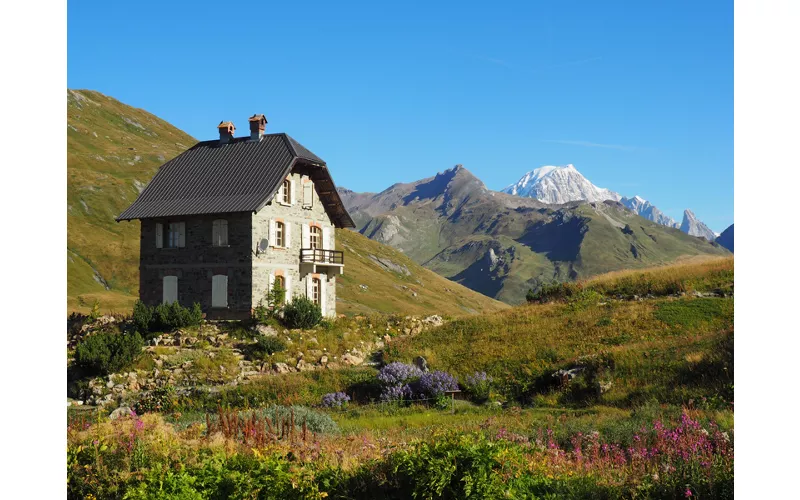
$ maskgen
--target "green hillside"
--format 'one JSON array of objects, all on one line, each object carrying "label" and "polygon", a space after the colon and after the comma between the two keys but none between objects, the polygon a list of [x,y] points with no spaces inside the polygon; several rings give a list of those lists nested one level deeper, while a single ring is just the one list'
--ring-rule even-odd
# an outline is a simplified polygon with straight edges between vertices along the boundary
[{"label": "green hillside", "polygon": [[131,107],[98,92],[86,90],[67,90],[68,127],[67,156],[67,267],[68,271],[67,304],[69,310],[87,310],[97,299],[105,310],[129,310],[138,291],[139,222],[117,223],[114,218],[131,203],[156,172],[159,166],[195,143],[195,139],[146,111]]},{"label": "green hillside", "polygon": [[[96,299],[103,311],[129,311],[138,295],[139,222],[118,223],[113,219],[134,200],[162,164],[194,144],[195,139],[148,112],[131,107],[98,92],[83,90],[68,90],[68,193],[67,310],[88,311]],[[346,269],[337,289],[340,313],[440,314],[456,316],[500,309],[505,305],[450,281],[416,264],[402,253],[349,231],[337,231],[337,247],[345,252]]]}]

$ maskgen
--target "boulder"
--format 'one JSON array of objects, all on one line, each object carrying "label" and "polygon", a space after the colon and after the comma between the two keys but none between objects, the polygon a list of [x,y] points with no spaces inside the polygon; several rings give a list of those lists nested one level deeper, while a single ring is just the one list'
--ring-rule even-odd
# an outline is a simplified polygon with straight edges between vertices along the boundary
[{"label": "boulder", "polygon": [[441,316],[437,315],[432,315],[423,319],[423,321],[426,325],[433,326],[439,326],[443,325],[444,322]]},{"label": "boulder", "polygon": [[[130,407],[125,406],[121,406],[110,413],[110,419],[115,420],[122,418],[128,417],[133,415],[133,412]],[[106,400],[110,401],[110,397]]]},{"label": "boulder", "polygon": [[429,371],[426,359],[422,356],[417,356],[414,360],[414,365],[416,365],[420,370],[424,372],[428,372]]},{"label": "boulder", "polygon": [[291,372],[291,368],[285,363],[275,363],[271,366],[277,373],[282,374],[289,373]]},{"label": "boulder", "polygon": [[277,336],[278,332],[274,327],[267,325],[262,325],[260,324],[255,327],[256,332],[261,335],[271,337]]},{"label": "boulder", "polygon": [[341,358],[341,362],[346,365],[350,365],[355,366],[363,364],[364,358],[360,357],[350,353],[345,353]]}]

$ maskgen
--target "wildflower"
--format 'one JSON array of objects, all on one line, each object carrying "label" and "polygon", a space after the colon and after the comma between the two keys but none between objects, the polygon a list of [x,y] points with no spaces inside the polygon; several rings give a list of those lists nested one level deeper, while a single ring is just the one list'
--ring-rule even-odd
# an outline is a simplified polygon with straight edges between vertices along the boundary
[{"label": "wildflower", "polygon": [[687,488],[684,494],[685,497],[688,498],[692,496],[692,494],[691,490],[687,487]]}]

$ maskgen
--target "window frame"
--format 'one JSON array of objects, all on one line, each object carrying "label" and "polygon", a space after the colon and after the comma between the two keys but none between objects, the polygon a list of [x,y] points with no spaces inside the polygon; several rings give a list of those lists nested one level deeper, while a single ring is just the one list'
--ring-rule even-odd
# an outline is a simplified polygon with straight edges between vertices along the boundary
[{"label": "window frame", "polygon": [[287,178],[288,179],[284,179],[281,189],[279,203],[286,206],[290,206],[291,204],[292,196],[291,198],[292,183],[291,179]]},{"label": "window frame", "polygon": [[[212,223],[212,247],[229,247],[228,230],[228,223],[227,219],[215,219]],[[221,243],[217,240],[221,240],[220,235],[224,235],[224,243]]]},{"label": "window frame", "polygon": [[286,231],[285,223],[281,221],[275,221],[274,225],[275,229],[275,237],[274,239],[275,247],[281,248],[285,248],[285,229]]},{"label": "window frame", "polygon": [[282,275],[275,275],[273,279],[273,286],[274,288],[275,284],[279,284],[279,287],[284,291],[284,295],[283,300],[280,305],[282,305],[286,303],[286,278]]},{"label": "window frame", "polygon": [[[322,249],[322,231],[320,227],[312,224],[309,228],[309,248],[313,250]],[[316,240],[316,246],[314,245]]]},{"label": "window frame", "polygon": [[311,292],[312,290],[311,296],[312,295],[311,299],[314,304],[321,306],[322,294],[322,280],[319,278],[312,277]]}]

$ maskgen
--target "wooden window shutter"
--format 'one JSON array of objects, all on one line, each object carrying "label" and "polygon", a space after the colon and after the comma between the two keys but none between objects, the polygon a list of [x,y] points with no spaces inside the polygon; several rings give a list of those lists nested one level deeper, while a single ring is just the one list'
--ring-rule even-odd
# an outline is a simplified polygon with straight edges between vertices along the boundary
[{"label": "wooden window shutter", "polygon": [[219,308],[227,308],[228,304],[228,275],[214,275],[212,278],[212,307]]},{"label": "wooden window shutter", "polygon": [[271,246],[275,246],[276,244],[276,227],[275,220],[270,218],[269,223],[269,230],[268,234],[269,244]]},{"label": "wooden window shutter", "polygon": [[294,205],[295,201],[295,188],[294,179],[290,177],[289,184],[290,192],[289,199],[289,203],[290,205]]},{"label": "wooden window shutter", "polygon": [[313,206],[313,182],[309,180],[303,183],[303,208],[309,208]]},{"label": "wooden window shutter", "polygon": [[155,226],[155,232],[156,248],[163,248],[163,234],[164,232],[162,223],[156,223]]},{"label": "wooden window shutter", "polygon": [[285,231],[284,239],[285,247],[290,249],[291,245],[291,231],[292,223],[287,221],[284,225],[284,233]]},{"label": "wooden window shutter", "polygon": [[328,250],[332,250],[331,246],[330,245],[330,228],[328,227],[322,227],[322,248]]},{"label": "wooden window shutter", "polygon": [[302,231],[301,229],[302,235],[302,248],[310,248],[310,226],[307,224],[302,224]]},{"label": "wooden window shutter", "polygon": [[289,303],[291,300],[292,295],[291,290],[291,275],[286,271],[284,272],[285,286],[285,303]]},{"label": "wooden window shutter", "polygon": [[313,300],[313,290],[312,285],[313,277],[311,274],[307,274],[306,277],[306,297],[311,300]]},{"label": "wooden window shutter", "polygon": [[268,286],[267,293],[269,293],[273,290],[275,281],[275,277],[273,272],[270,272],[269,276],[268,277]]},{"label": "wooden window shutter", "polygon": [[323,274],[324,275],[320,275],[320,279],[319,283],[320,289],[319,293],[320,295],[320,301],[321,313],[323,317],[327,317],[326,291],[327,287],[327,276]]},{"label": "wooden window shutter", "polygon": [[179,224],[178,222],[179,237],[178,242],[178,247],[185,247],[185,222],[180,222]]},{"label": "wooden window shutter", "polygon": [[178,280],[177,276],[164,276],[162,282],[163,292],[162,296],[162,300],[164,304],[170,304],[178,301]]},{"label": "wooden window shutter", "polygon": [[212,226],[212,246],[220,246],[220,220],[214,220]]}]

